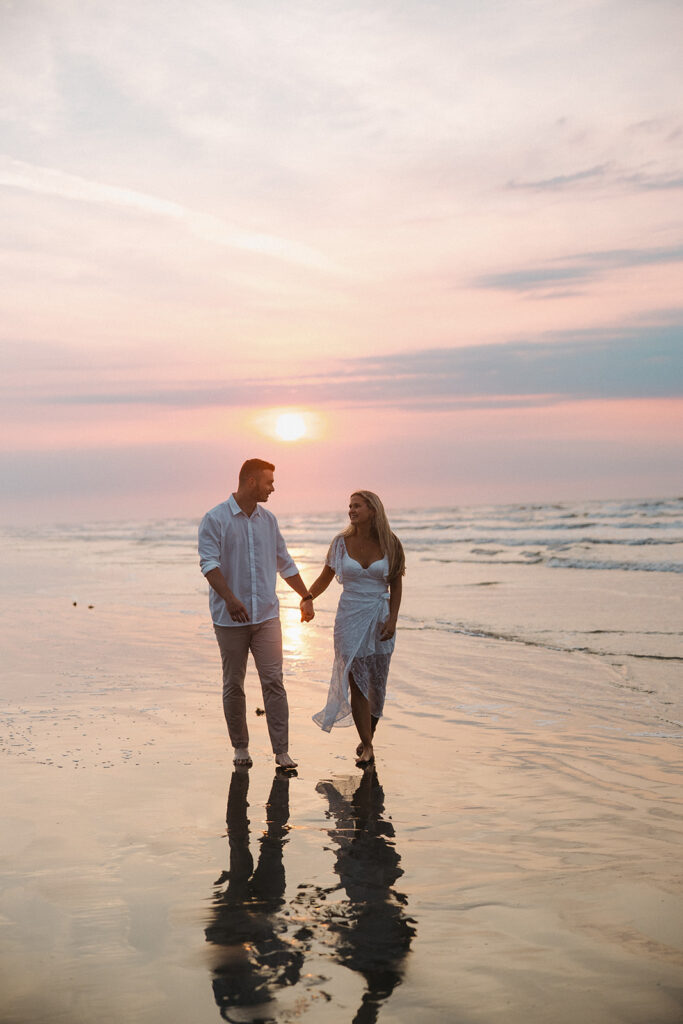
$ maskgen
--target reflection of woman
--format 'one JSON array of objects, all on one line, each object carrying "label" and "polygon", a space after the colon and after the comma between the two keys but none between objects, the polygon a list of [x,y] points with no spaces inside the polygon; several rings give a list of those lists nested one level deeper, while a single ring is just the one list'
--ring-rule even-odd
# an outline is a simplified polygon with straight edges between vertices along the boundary
[{"label": "reflection of woman", "polygon": [[393,888],[403,872],[395,845],[393,824],[384,817],[384,794],[374,770],[364,772],[357,788],[348,789],[344,780],[320,782],[316,789],[328,799],[329,813],[336,825],[328,832],[337,848],[336,872],[346,893],[346,900],[339,904],[326,903],[326,921],[329,935],[335,939],[335,960],[364,977],[367,986],[361,1005],[354,1019],[354,1024],[374,1024],[382,1006],[402,979],[404,962],[415,934],[414,921],[405,914],[406,897]]},{"label": "reflection of woman", "polygon": [[309,590],[314,599],[325,590],[335,575],[343,587],[334,626],[334,663],[326,707],[314,717],[314,721],[327,732],[335,725],[350,725],[352,716],[360,738],[356,764],[364,768],[374,761],[373,740],[376,727],[383,710],[387,680],[402,592],[402,577],[405,571],[405,559],[401,543],[392,532],[382,503],[375,493],[359,490],[351,495],[349,506],[350,525],[332,541],[323,570]]}]

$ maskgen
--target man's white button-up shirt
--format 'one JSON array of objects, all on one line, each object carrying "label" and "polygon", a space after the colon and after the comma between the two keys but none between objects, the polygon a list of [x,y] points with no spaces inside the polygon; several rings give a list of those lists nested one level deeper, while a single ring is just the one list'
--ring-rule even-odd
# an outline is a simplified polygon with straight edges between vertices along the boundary
[{"label": "man's white button-up shirt", "polygon": [[[248,610],[251,623],[259,623],[279,616],[279,603],[276,594],[276,578],[278,571],[283,579],[298,575],[298,569],[288,552],[274,515],[258,504],[250,517],[244,514],[232,494],[228,499],[210,510],[204,517],[199,528],[199,546],[200,566],[204,576],[213,568],[220,568],[229,588]],[[210,588],[210,608],[213,622],[220,626],[238,626],[244,624],[233,622],[220,595]]]}]

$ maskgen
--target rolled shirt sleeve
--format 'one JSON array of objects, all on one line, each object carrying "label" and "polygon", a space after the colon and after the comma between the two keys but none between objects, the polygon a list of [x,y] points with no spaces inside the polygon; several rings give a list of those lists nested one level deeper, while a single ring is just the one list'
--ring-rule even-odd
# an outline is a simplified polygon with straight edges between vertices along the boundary
[{"label": "rolled shirt sleeve", "polygon": [[205,575],[214,568],[221,568],[221,531],[220,524],[211,513],[206,513],[200,524],[198,534],[198,547],[201,572]]}]

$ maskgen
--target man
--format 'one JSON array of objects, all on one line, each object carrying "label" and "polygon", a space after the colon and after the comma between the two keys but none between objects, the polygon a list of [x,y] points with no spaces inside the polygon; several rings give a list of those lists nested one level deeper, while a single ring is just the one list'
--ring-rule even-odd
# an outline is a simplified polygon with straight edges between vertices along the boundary
[{"label": "man", "polygon": [[236,767],[251,767],[244,684],[248,654],[251,650],[260,679],[270,740],[278,767],[293,769],[298,766],[288,753],[288,704],[282,674],[282,642],[278,600],[275,592],[277,572],[300,597],[302,621],[310,621],[314,616],[312,599],[286,547],[274,515],[261,506],[274,490],[274,465],[260,459],[250,459],[241,467],[237,491],[206,514],[199,527],[200,567],[210,585],[210,610],[221,654],[223,671],[223,706]]}]

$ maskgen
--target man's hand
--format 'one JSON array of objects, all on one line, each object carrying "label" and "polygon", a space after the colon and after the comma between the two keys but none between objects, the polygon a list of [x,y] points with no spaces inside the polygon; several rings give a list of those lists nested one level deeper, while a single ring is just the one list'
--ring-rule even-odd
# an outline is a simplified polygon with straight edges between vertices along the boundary
[{"label": "man's hand", "polygon": [[211,587],[224,601],[228,612],[233,622],[246,623],[250,621],[249,613],[244,605],[234,594],[230,589],[219,567],[215,567],[206,573],[206,578]]},{"label": "man's hand", "polygon": [[313,601],[311,597],[301,600],[300,604],[301,614],[301,622],[308,622],[313,620],[315,616],[313,605]]},{"label": "man's hand", "polygon": [[234,622],[247,623],[250,621],[248,611],[241,601],[239,601],[233,594],[231,597],[224,600],[229,614]]}]

